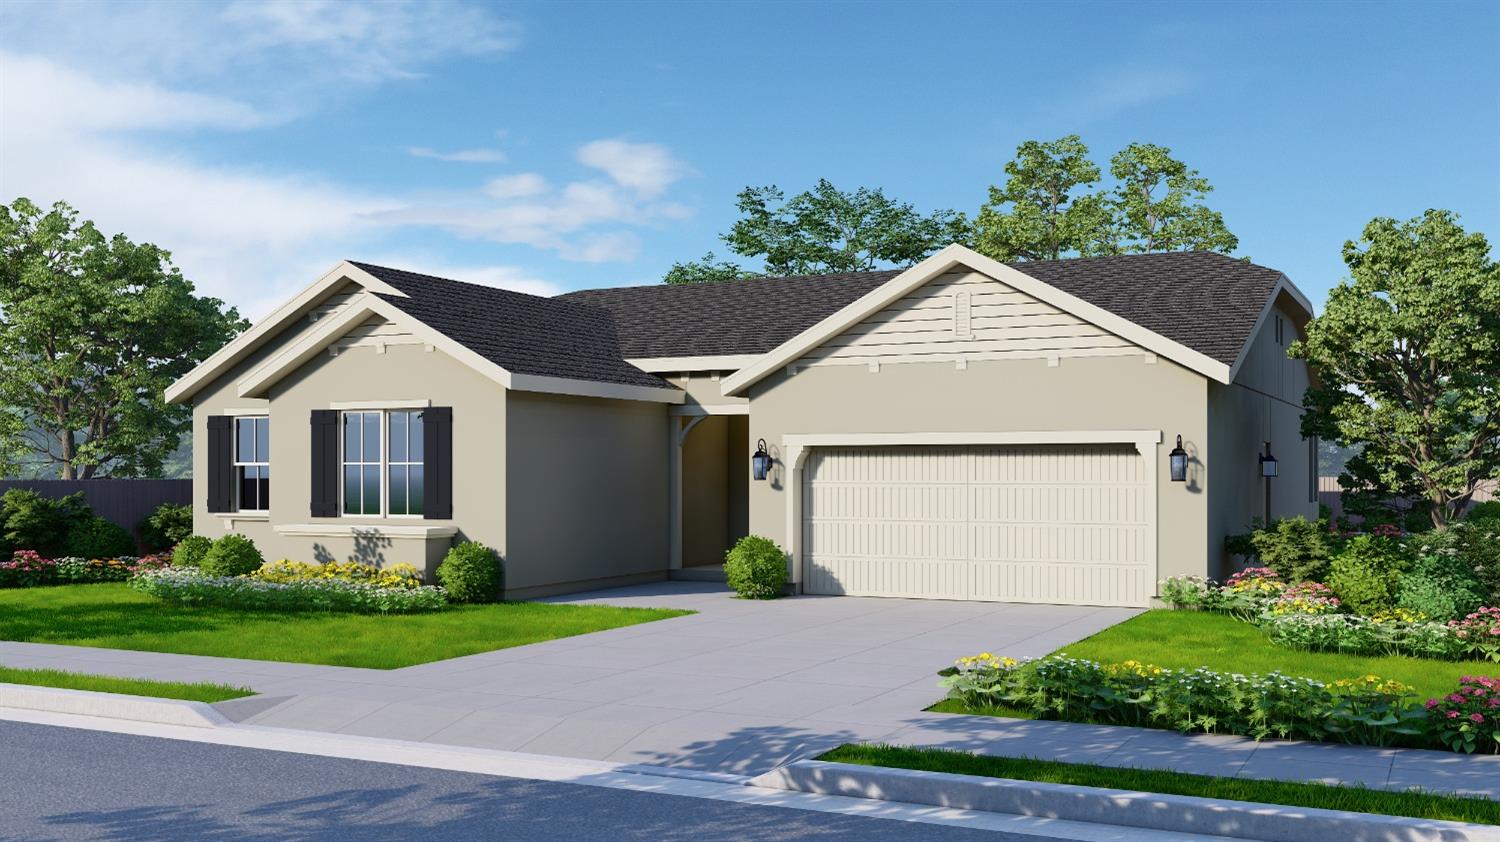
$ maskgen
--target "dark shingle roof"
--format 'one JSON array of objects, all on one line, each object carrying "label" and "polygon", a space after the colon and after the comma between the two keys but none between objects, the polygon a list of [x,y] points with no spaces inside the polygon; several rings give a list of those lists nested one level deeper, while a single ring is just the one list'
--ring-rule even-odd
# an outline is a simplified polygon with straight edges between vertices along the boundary
[{"label": "dark shingle roof", "polygon": [[382,299],[512,373],[576,379],[655,388],[675,388],[668,383],[625,362],[610,312],[568,300],[548,298],[362,263],[353,264],[409,296],[381,295]]},{"label": "dark shingle roof", "polygon": [[1170,252],[1162,253],[1015,263],[1013,268],[1225,364],[1232,366],[1249,338],[1256,321],[1283,273],[1222,254],[1206,252]]},{"label": "dark shingle roof", "polygon": [[[627,358],[756,354],[767,352],[899,274],[899,270],[828,275],[756,279],[700,285],[659,285],[588,290],[560,295],[561,299],[603,307],[615,315],[622,348]],[[1233,365],[1281,272],[1207,251],[1165,253],[1012,263],[1013,268],[1221,362]]]},{"label": "dark shingle roof", "polygon": [[760,354],[769,351],[899,274],[897,270],[809,276],[762,278],[709,284],[644,286],[586,290],[562,295],[563,299],[602,307],[614,313],[626,358]]}]

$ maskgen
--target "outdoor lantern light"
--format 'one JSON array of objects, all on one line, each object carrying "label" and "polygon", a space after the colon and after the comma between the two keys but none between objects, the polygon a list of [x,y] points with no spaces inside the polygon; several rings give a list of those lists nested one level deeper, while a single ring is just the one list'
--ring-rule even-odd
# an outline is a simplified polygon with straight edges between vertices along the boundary
[{"label": "outdoor lantern light", "polygon": [[1277,459],[1271,454],[1269,443],[1267,442],[1264,454],[1259,457],[1262,477],[1272,478],[1277,476]]},{"label": "outdoor lantern light", "polygon": [[758,439],[756,452],[752,455],[752,465],[754,480],[765,480],[771,467],[772,459],[766,448],[766,443],[764,439]]},{"label": "outdoor lantern light", "polygon": [[1171,482],[1186,482],[1188,455],[1182,445],[1182,438],[1179,434],[1176,439],[1176,447],[1169,453]]}]

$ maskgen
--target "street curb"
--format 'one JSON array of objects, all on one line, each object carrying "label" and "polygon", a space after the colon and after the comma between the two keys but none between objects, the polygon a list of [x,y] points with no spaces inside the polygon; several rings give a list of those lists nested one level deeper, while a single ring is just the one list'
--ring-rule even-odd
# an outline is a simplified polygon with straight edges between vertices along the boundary
[{"label": "street curb", "polygon": [[1500,827],[1212,799],[807,760],[801,760],[751,779],[751,786],[998,813],[1143,828],[1164,831],[1285,842],[1500,842]]},{"label": "street curb", "polygon": [[0,683],[0,708],[11,708],[203,728],[215,728],[231,724],[229,720],[208,704],[203,702],[38,686]]}]

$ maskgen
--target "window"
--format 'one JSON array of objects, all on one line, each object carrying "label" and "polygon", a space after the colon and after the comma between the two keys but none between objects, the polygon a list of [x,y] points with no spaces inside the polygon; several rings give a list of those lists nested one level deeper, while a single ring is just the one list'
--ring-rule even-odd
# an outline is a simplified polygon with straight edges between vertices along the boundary
[{"label": "window", "polygon": [[235,450],[234,467],[237,498],[236,508],[240,511],[267,511],[269,507],[269,483],[270,479],[269,456],[269,419],[265,417],[237,417],[235,421]]},{"label": "window", "polygon": [[1275,315],[1275,340],[1278,346],[1285,346],[1284,319],[1279,315]]},{"label": "window", "polygon": [[349,411],[342,414],[342,510],[345,515],[382,516],[419,516],[423,514],[424,468],[422,412],[417,410],[394,410],[390,411]]},{"label": "window", "polygon": [[1309,451],[1309,502],[1315,503],[1319,502],[1319,476],[1320,472],[1319,461],[1319,440],[1317,436],[1313,436],[1308,439]]}]

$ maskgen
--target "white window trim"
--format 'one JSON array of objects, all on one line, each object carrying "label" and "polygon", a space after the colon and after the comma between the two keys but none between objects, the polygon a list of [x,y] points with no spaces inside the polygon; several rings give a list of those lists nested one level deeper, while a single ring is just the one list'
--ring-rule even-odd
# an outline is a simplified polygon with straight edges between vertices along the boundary
[{"label": "white window trim", "polygon": [[[241,504],[241,484],[240,469],[246,467],[264,467],[268,473],[267,484],[269,494],[270,457],[266,456],[265,461],[247,462],[240,461],[239,437],[241,420],[263,421],[269,426],[269,415],[264,413],[232,416],[232,449],[233,453],[232,468],[234,475],[234,493],[233,508],[235,514],[269,517],[268,500],[266,508],[243,508]],[[267,445],[269,449],[269,428],[267,434]]]},{"label": "white window trim", "polygon": [[[388,520],[425,520],[425,514],[394,514],[390,512],[389,497],[389,468],[393,465],[422,465],[424,469],[424,492],[426,479],[425,464],[425,450],[421,462],[392,462],[389,457],[389,428],[391,412],[425,408],[431,402],[422,402],[421,407],[393,405],[388,403],[368,406],[354,406],[350,404],[368,402],[351,402],[347,404],[333,404],[332,408],[340,409],[338,441],[339,454],[338,489],[339,518],[376,518]],[[345,467],[358,464],[362,469],[367,466],[378,466],[379,512],[375,514],[351,514],[344,510],[345,500]],[[347,427],[345,419],[349,414],[362,415],[375,412],[380,418],[377,427],[379,433],[378,462],[350,461],[346,459],[345,434]]]},{"label": "white window trim", "polygon": [[419,399],[415,400],[359,401],[337,401],[329,403],[329,408],[337,410],[358,410],[375,411],[413,409],[424,409],[431,406],[431,399]]}]

